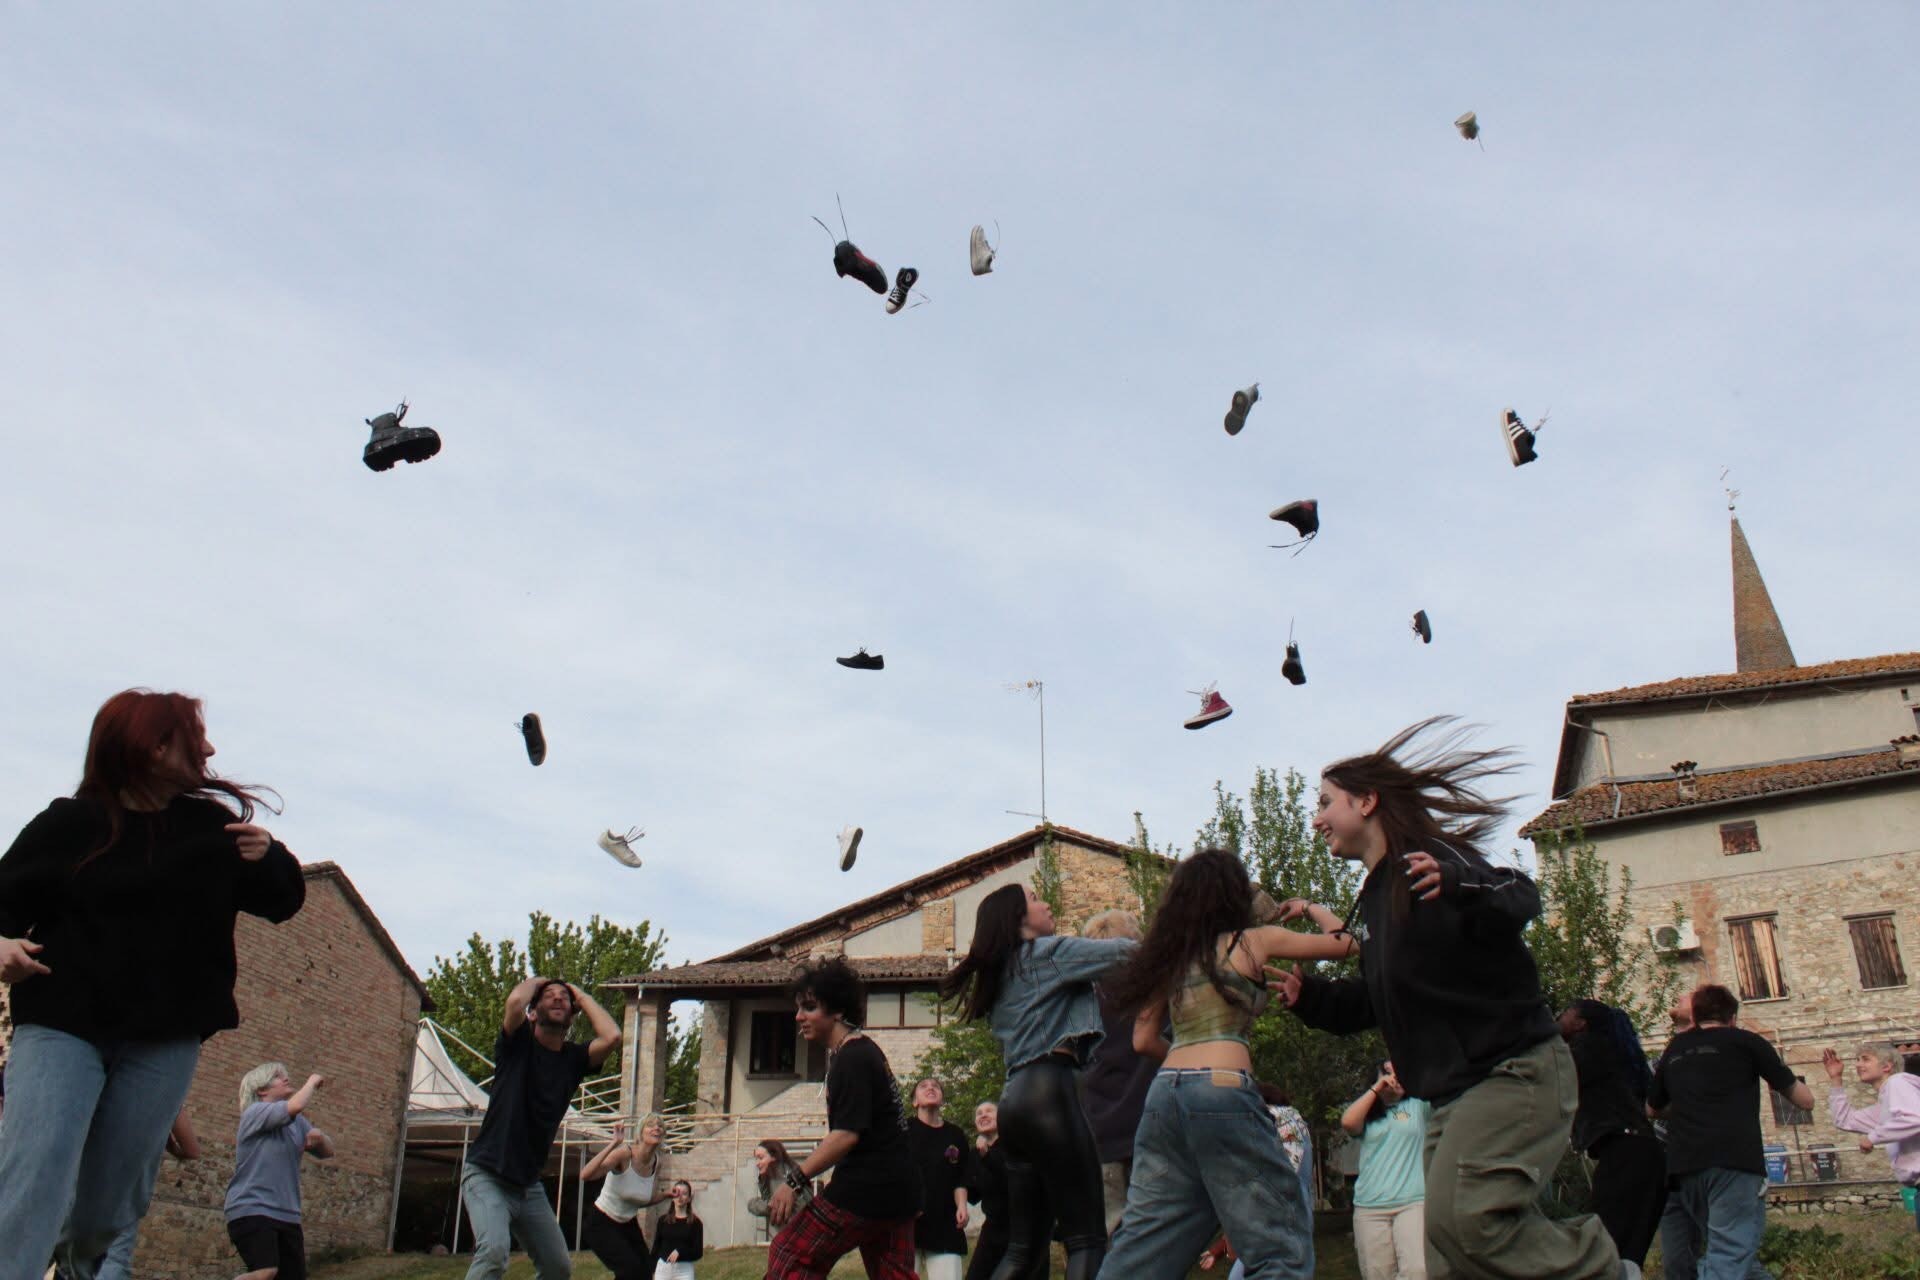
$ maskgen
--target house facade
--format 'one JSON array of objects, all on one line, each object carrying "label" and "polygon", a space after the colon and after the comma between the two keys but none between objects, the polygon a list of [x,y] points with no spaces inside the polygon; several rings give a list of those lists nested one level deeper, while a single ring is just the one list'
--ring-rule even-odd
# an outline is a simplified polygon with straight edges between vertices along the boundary
[{"label": "house facade", "polygon": [[1889,1176],[1885,1152],[1865,1154],[1828,1124],[1820,1050],[1834,1045],[1850,1063],[1858,1043],[1878,1039],[1920,1051],[1920,1006],[1910,979],[1920,939],[1920,651],[1797,666],[1737,519],[1732,528],[1737,671],[1575,696],[1567,704],[1552,805],[1521,829],[1535,840],[1580,830],[1611,865],[1632,875],[1632,907],[1655,946],[1682,965],[1688,985],[1718,981],[1742,998],[1741,1023],[1773,1040],[1792,1067],[1811,1082],[1821,1103],[1810,1116],[1777,1099],[1762,1109],[1767,1142],[1781,1148],[1777,1169],[1797,1183],[1879,1183]]},{"label": "house facade", "polygon": [[825,1135],[825,1051],[798,1038],[789,986],[796,966],[816,955],[843,953],[867,982],[869,993],[865,1032],[883,1049],[902,1084],[934,1040],[944,1017],[937,998],[938,982],[970,944],[979,901],[1006,884],[1031,884],[1042,849],[1051,846],[1063,884],[1062,932],[1069,932],[1101,909],[1139,906],[1127,876],[1128,846],[1063,827],[1039,827],[702,963],[634,975],[604,985],[625,992],[626,1078],[622,1080],[623,1114],[638,1115],[661,1109],[665,1094],[666,1036],[669,1006],[688,999],[701,1001],[701,1052],[697,1097],[684,1148],[669,1157],[672,1174],[693,1182],[710,1245],[760,1240],[762,1222],[745,1212],[746,1201],[757,1193],[749,1159],[755,1144],[773,1137],[803,1152]]}]

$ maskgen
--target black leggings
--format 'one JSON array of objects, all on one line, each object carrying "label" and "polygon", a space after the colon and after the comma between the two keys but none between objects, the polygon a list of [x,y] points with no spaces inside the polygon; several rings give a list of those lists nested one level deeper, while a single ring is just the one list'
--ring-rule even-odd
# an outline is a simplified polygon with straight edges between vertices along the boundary
[{"label": "black leggings", "polygon": [[650,1248],[636,1218],[623,1223],[616,1222],[595,1206],[589,1206],[586,1211],[583,1232],[584,1241],[596,1256],[608,1269],[614,1280],[652,1280],[653,1264]]},{"label": "black leggings", "polygon": [[1592,1208],[1616,1246],[1620,1258],[1642,1265],[1658,1228],[1668,1195],[1665,1159],[1661,1144],[1650,1134],[1623,1132],[1597,1141],[1588,1151],[1596,1162],[1593,1179]]},{"label": "black leggings", "polygon": [[[979,1234],[966,1273],[965,1280],[989,1280],[1006,1254],[1009,1238],[1009,1228],[1003,1224],[997,1226],[990,1216]],[[1051,1258],[1049,1253],[1034,1259],[1026,1280],[1048,1280]]]},{"label": "black leggings", "polygon": [[1023,1280],[1035,1261],[1047,1258],[1051,1226],[1057,1217],[1067,1252],[1066,1280],[1094,1280],[1106,1252],[1107,1240],[1099,1154],[1080,1098],[1080,1071],[1061,1058],[1050,1057],[1018,1069],[1008,1080],[999,1103],[999,1139],[1006,1149],[1010,1216],[1007,1251],[990,1280]]}]

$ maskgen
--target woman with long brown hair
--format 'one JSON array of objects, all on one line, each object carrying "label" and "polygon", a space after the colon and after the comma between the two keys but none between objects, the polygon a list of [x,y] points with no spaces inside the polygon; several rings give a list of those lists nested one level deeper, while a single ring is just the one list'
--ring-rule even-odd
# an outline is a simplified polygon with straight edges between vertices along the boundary
[{"label": "woman with long brown hair", "polygon": [[[1267,1005],[1263,966],[1276,959],[1338,959],[1350,953],[1348,937],[1254,924],[1255,892],[1242,859],[1223,849],[1202,849],[1177,864],[1144,941],[1126,966],[1102,985],[1113,1007],[1135,1011],[1133,1040],[1136,1050],[1163,1063],[1149,1089],[1134,1140],[1134,1162],[1125,1209],[1102,1275],[1124,1278],[1183,1275],[1217,1229],[1222,1227],[1250,1277],[1310,1278],[1314,1273],[1311,1211],[1300,1170],[1291,1163],[1253,1072],[1249,1039],[1253,1023]],[[1316,924],[1337,925],[1338,919],[1324,912]]]},{"label": "woman with long brown hair", "polygon": [[1360,977],[1330,980],[1282,971],[1270,985],[1307,1025],[1347,1035],[1376,1025],[1382,1030],[1397,1078],[1407,1094],[1432,1104],[1424,1148],[1428,1269],[1434,1276],[1592,1280],[1639,1276],[1637,1265],[1622,1263],[1598,1218],[1588,1216],[1555,1222],[1540,1211],[1537,1195],[1565,1152],[1578,1095],[1575,1066],[1545,1000],[1523,931],[1542,906],[1536,885],[1517,868],[1492,865],[1482,850],[1495,835],[1507,803],[1483,795],[1480,785],[1512,770],[1508,751],[1475,749],[1442,717],[1414,724],[1374,751],[1340,761],[1323,769],[1315,827],[1335,855],[1361,863],[1367,871],[1348,926],[1360,946]]},{"label": "woman with long brown hair", "polygon": [[301,867],[285,847],[252,820],[260,793],[212,774],[200,702],[185,695],[134,689],[110,697],[94,718],[82,778],[73,798],[58,799],[26,826],[0,861],[0,981],[9,982],[15,1032],[8,1069],[10,1104],[0,1138],[0,1280],[39,1280],[52,1254],[75,1276],[91,1277],[95,1259],[147,1209],[160,1153],[185,1098],[203,1040],[239,1022],[234,996],[234,919],[241,910],[279,923],[297,912],[305,899]]},{"label": "woman with long brown hair", "polygon": [[1093,939],[1059,936],[1049,904],[1024,885],[1008,883],[981,900],[968,953],[942,982],[942,994],[968,1019],[986,1018],[1001,1047],[1008,1075],[998,1106],[999,1143],[1005,1148],[1010,1221],[1008,1247],[991,1280],[1021,1280],[1049,1251],[1049,1229],[1057,1217],[1067,1253],[1066,1280],[1094,1280],[1107,1244],[1099,1154],[1080,1096],[1081,1073],[1103,1032],[1095,981],[1130,957],[1137,944],[1128,938]]}]

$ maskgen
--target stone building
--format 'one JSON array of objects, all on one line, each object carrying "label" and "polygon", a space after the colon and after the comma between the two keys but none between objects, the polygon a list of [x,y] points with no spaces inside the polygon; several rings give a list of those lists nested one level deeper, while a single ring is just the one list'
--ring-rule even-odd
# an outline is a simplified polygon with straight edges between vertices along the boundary
[{"label": "stone building", "polygon": [[1782,1147],[1790,1180],[1814,1185],[1883,1180],[1889,1175],[1886,1153],[1865,1154],[1828,1124],[1820,1049],[1834,1044],[1849,1061],[1861,1040],[1890,1040],[1911,1052],[1920,1047],[1920,1009],[1909,977],[1920,935],[1920,651],[1798,666],[1737,518],[1731,531],[1737,671],[1575,696],[1567,704],[1551,806],[1521,829],[1535,839],[1579,828],[1608,862],[1633,876],[1632,908],[1656,947],[1683,965],[1687,983],[1718,981],[1742,999],[1741,1023],[1772,1039],[1821,1100],[1811,1117],[1777,1100],[1762,1108],[1766,1141]]},{"label": "stone building", "polygon": [[798,1038],[787,987],[796,964],[818,953],[843,952],[870,985],[866,1030],[885,1052],[896,1073],[905,1076],[930,1046],[943,1019],[935,994],[938,981],[970,944],[976,907],[984,897],[1007,883],[1030,883],[1048,835],[1063,877],[1061,932],[1070,932],[1098,910],[1139,906],[1127,878],[1128,846],[1065,828],[1042,826],[707,961],[624,978],[604,985],[627,993],[622,1113],[633,1115],[661,1109],[664,1099],[667,1020],[672,1002],[702,1001],[700,1070],[690,1149],[672,1155],[672,1173],[693,1183],[710,1246],[762,1239],[744,1204],[755,1192],[749,1157],[756,1143],[774,1137],[803,1152],[824,1135],[825,1053]]},{"label": "stone building", "polygon": [[232,1171],[240,1078],[261,1062],[282,1060],[297,1083],[316,1070],[326,1078],[309,1114],[337,1145],[335,1159],[305,1161],[302,1187],[305,1235],[310,1256],[328,1250],[382,1252],[388,1247],[404,1147],[404,1118],[419,1015],[433,1006],[424,986],[345,873],[333,862],[306,865],[307,902],[294,919],[277,926],[244,914],[236,926],[238,1028],[218,1034],[205,1044],[187,1105],[203,1146],[203,1158],[188,1164],[166,1158],[135,1256],[135,1280],[228,1280],[239,1265],[224,1231],[223,1201]]}]

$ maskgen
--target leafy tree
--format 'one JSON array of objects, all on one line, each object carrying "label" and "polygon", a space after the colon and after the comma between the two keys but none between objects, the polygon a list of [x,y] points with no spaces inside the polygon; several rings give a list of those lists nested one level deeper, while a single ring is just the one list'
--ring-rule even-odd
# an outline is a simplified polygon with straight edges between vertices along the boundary
[{"label": "leafy tree", "polygon": [[697,1096],[702,1040],[702,1028],[699,1018],[675,1013],[669,1031],[665,1091],[665,1105],[670,1108],[682,1106],[691,1107]]},{"label": "leafy tree", "polygon": [[[1631,905],[1632,872],[1621,867],[1616,888],[1612,869],[1578,827],[1570,831],[1536,837],[1536,878],[1543,900],[1543,913],[1529,925],[1526,935],[1548,1003],[1557,1011],[1578,998],[1594,998],[1623,1009],[1643,1034],[1660,1025],[1679,991],[1683,976],[1678,963],[1655,952],[1643,930],[1637,927]],[[1672,923],[1684,923],[1683,907],[1674,902]]]},{"label": "leafy tree", "polygon": [[[584,927],[575,922],[559,923],[542,911],[531,912],[525,946],[510,938],[491,944],[475,933],[455,957],[437,957],[424,982],[438,1009],[433,1017],[481,1053],[490,1053],[500,1028],[507,995],[518,983],[535,974],[571,981],[599,1001],[619,1024],[624,1016],[624,995],[596,990],[601,982],[658,968],[664,956],[666,936],[655,935],[649,920],[625,927],[594,914]],[[477,1078],[490,1074],[486,1066],[455,1044],[447,1046],[456,1064]],[[580,1018],[572,1031],[575,1039],[590,1039],[586,1018]],[[619,1069],[620,1055],[617,1050],[601,1069],[609,1074]]]},{"label": "leafy tree", "polygon": [[1036,858],[1032,880],[1034,893],[1047,903],[1057,920],[1064,922],[1064,873],[1052,837],[1052,828],[1047,824]]}]

